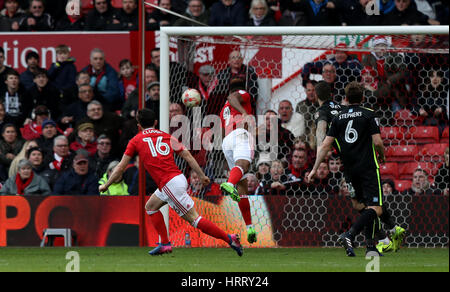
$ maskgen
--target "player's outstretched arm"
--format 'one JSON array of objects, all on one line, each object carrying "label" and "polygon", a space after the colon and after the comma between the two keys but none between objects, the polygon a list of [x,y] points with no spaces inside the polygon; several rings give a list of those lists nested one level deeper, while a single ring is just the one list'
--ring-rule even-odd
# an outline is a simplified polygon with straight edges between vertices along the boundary
[{"label": "player's outstretched arm", "polygon": [[328,136],[326,136],[321,146],[318,148],[316,160],[313,168],[307,177],[308,182],[312,180],[315,175],[320,164],[325,158],[330,150],[332,150],[332,146],[334,139],[334,137]]},{"label": "player's outstretched arm", "polygon": [[386,162],[385,161],[385,154],[383,141],[380,134],[375,134],[373,135],[372,136],[372,141],[374,145],[375,151],[377,152],[379,161],[382,163]]},{"label": "player's outstretched arm", "polygon": [[177,154],[184,159],[188,164],[198,175],[204,186],[209,185],[210,181],[210,180],[205,174],[195,159],[188,150],[183,150]]},{"label": "player's outstretched arm", "polygon": [[132,157],[125,155],[124,154],[121,160],[117,166],[116,166],[111,174],[108,178],[107,182],[104,184],[99,186],[99,192],[101,193],[106,191],[112,183],[114,183],[117,179],[121,177],[121,176],[124,172],[127,166],[130,162]]}]

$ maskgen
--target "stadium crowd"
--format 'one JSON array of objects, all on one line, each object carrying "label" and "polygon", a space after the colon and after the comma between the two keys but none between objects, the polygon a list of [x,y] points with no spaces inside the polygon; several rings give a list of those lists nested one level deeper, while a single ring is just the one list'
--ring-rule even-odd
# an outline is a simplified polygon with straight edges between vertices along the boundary
[{"label": "stadium crowd", "polygon": [[[156,4],[164,9],[172,11],[197,21],[195,22],[182,18],[147,5],[146,22],[146,30],[157,30],[162,26],[192,26],[199,25],[222,26],[305,26],[350,25],[405,25],[420,24],[425,25],[448,24],[448,5],[439,0],[378,0],[376,6],[369,0],[215,0],[158,0]],[[67,15],[66,10],[67,0],[0,0],[0,31],[74,31],[137,30],[139,22],[137,0],[80,0],[78,9],[72,7],[72,11],[80,12]]]},{"label": "stadium crowd", "polygon": [[[89,62],[78,72],[66,44],[56,47],[56,61],[47,68],[39,68],[40,55],[30,50],[26,56],[27,69],[22,74],[4,65],[4,51],[0,46],[0,194],[79,195],[98,195],[98,184],[106,179],[119,160],[128,142],[138,131],[135,116],[138,106],[138,74],[130,60],[124,59],[119,63],[119,73],[109,63],[101,49],[92,48]],[[380,112],[380,122],[383,127],[396,126],[407,131],[415,126],[430,126],[438,129],[439,137],[447,147],[435,169],[416,168],[410,174],[411,185],[400,192],[406,194],[448,194],[448,55],[417,53],[396,54],[375,52],[359,58],[347,53],[344,45],[336,48],[332,58],[304,64],[301,77],[306,96],[297,105],[286,99],[264,112],[265,122],[261,126],[269,136],[272,131],[278,133],[278,150],[258,148],[249,182],[249,194],[270,195],[287,195],[331,193],[349,195],[339,156],[331,153],[327,161],[321,164],[314,182],[305,181],[315,159],[315,113],[319,105],[314,90],[316,82],[310,75],[317,74],[332,87],[334,101],[342,102],[344,85],[356,79],[366,88],[366,105]],[[312,0],[270,1],[260,0],[182,1],[159,0],[159,5],[211,26],[255,25],[355,25],[448,24],[448,6],[441,7],[432,0],[407,0],[381,1],[381,15],[368,16],[365,11],[368,0]],[[137,8],[135,0],[94,0],[91,8],[82,1],[82,13],[77,16],[68,16],[65,11],[67,1],[35,0],[0,0],[0,31],[137,30]],[[203,114],[219,114],[229,92],[229,83],[232,78],[244,78],[256,107],[258,99],[258,76],[252,66],[244,64],[241,52],[233,50],[230,54],[228,66],[220,71],[209,65],[201,66],[197,75],[176,63],[171,63],[171,71],[170,104],[171,134],[177,131],[176,123],[177,115],[192,115],[180,101],[181,92],[185,87],[197,88],[203,96],[201,107]],[[204,189],[190,169],[186,169],[192,195],[204,197],[222,195],[217,183],[224,175],[220,166],[220,151],[203,149],[190,151],[214,183]],[[159,48],[151,51],[151,61],[145,68],[145,107],[153,109],[159,114]],[[104,195],[136,195],[138,191],[138,161],[134,161],[120,179]],[[147,13],[147,30],[158,30],[161,25],[195,25],[157,9]],[[399,193],[394,179],[385,179],[382,184],[385,195]],[[429,46],[428,39],[413,35],[410,40],[417,47]],[[373,40],[373,45],[379,47],[388,46],[387,40],[381,37]],[[207,129],[192,129],[191,137],[208,135]],[[147,177],[147,194],[157,188],[151,178]],[[407,111],[408,121],[402,120]]]}]

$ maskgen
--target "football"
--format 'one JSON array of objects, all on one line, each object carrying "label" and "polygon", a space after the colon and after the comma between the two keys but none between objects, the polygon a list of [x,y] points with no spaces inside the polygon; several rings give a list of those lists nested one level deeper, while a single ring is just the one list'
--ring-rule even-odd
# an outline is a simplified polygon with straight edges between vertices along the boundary
[{"label": "football", "polygon": [[200,105],[201,101],[201,96],[198,90],[190,88],[186,90],[185,90],[183,94],[182,95],[182,101],[185,106],[189,108],[192,107]]}]

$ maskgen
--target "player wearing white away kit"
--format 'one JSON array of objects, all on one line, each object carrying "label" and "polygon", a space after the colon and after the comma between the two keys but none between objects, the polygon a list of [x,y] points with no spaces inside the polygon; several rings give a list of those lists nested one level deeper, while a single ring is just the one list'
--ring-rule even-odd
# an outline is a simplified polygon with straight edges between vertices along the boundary
[{"label": "player wearing white away kit", "polygon": [[246,174],[254,157],[253,138],[246,128],[246,123],[251,122],[250,117],[253,113],[250,94],[245,89],[245,84],[243,80],[237,78],[230,81],[230,93],[220,115],[224,137],[222,145],[223,152],[230,170],[228,181],[221,184],[220,188],[234,200],[238,202],[240,210],[247,228],[247,239],[249,243],[255,243],[257,234],[252,224],[250,204],[248,197],[248,183],[246,178]]},{"label": "player wearing white away kit", "polygon": [[134,156],[138,155],[143,162],[145,169],[159,187],[146,203],[146,211],[161,240],[157,247],[149,252],[150,255],[157,255],[172,252],[172,247],[167,235],[167,231],[163,216],[159,209],[167,203],[181,217],[206,234],[226,242],[242,257],[243,251],[238,234],[227,234],[213,223],[199,215],[194,207],[194,202],[187,192],[188,183],[185,177],[176,165],[174,158],[174,152],[181,156],[198,175],[205,186],[211,182],[187,149],[177,140],[169,134],[154,128],[157,123],[155,113],[149,109],[143,109],[138,111],[136,118],[139,126],[144,129],[129,141],[125,152],[120,162],[115,168],[105,184],[99,186],[99,191],[103,192],[121,176]]}]

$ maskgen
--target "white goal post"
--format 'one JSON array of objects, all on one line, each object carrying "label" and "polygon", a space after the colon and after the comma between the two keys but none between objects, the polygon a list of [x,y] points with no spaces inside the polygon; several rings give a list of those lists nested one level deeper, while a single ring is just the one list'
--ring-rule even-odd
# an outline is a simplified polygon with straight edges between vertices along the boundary
[{"label": "white goal post", "polygon": [[164,131],[169,131],[169,64],[170,60],[169,45],[170,36],[238,36],[261,35],[358,35],[375,35],[379,34],[386,35],[409,35],[418,34],[449,35],[449,26],[438,25],[440,26],[335,26],[313,27],[299,27],[295,26],[291,27],[163,27],[160,28],[160,122],[160,129]]}]

